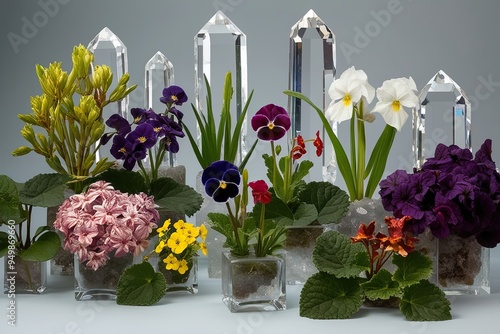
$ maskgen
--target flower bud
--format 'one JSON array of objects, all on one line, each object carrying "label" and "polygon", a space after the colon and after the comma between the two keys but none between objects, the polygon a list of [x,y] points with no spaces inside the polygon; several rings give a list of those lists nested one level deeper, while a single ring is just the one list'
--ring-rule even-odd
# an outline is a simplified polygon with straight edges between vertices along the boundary
[{"label": "flower bud", "polygon": [[104,65],[100,66],[95,66],[95,68],[92,79],[92,86],[96,89],[98,89],[106,93],[111,85],[113,78],[113,74],[111,70],[108,66]]},{"label": "flower bud", "polygon": [[27,154],[31,152],[32,150],[32,149],[26,146],[21,146],[14,150],[11,154],[14,156],[22,156]]},{"label": "flower bud", "polygon": [[80,44],[80,45],[74,47],[72,55],[73,70],[77,78],[82,78],[86,77],[89,73],[91,64],[94,59],[94,55],[90,51]]}]

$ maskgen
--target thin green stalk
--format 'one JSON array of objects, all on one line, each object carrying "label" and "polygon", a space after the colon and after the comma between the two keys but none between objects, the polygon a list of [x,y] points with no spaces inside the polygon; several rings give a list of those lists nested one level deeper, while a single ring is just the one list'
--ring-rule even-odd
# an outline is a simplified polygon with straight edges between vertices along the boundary
[{"label": "thin green stalk", "polygon": [[359,200],[363,198],[364,192],[364,173],[365,165],[366,143],[364,121],[361,119],[357,119],[358,137],[358,149],[357,154],[358,152],[357,163],[357,173],[356,177],[357,185],[357,199]]},{"label": "thin green stalk", "polygon": [[30,233],[31,227],[31,223],[32,207],[33,209],[32,205],[27,205],[28,214],[27,215],[27,219],[26,224],[27,222],[26,231],[26,237],[24,245],[25,249],[28,249],[31,245],[31,237]]},{"label": "thin green stalk", "polygon": [[[356,117],[356,112],[354,108],[353,107],[353,111],[352,116],[350,122],[350,144],[351,166],[351,171],[352,175],[356,175],[357,166],[356,151],[355,129]],[[356,189],[355,191],[354,189],[355,193],[357,193]]]},{"label": "thin green stalk", "polygon": [[275,188],[275,190],[278,194],[282,192],[277,188],[276,176],[278,171],[276,160],[277,162],[277,158],[275,148],[274,141],[271,141],[271,150],[273,158],[273,178],[272,183]]},{"label": "thin green stalk", "polygon": [[233,231],[235,237],[235,241],[237,245],[237,249],[240,250],[242,249],[241,244],[239,237],[238,228],[238,222],[237,218],[233,215],[229,202],[226,202],[226,206],[230,219],[232,223]]},{"label": "thin green stalk", "polygon": [[257,257],[261,257],[265,256],[265,249],[262,244],[263,242],[264,225],[265,215],[265,204],[262,204],[262,208],[260,216],[259,227],[258,236],[258,240],[256,254]]}]

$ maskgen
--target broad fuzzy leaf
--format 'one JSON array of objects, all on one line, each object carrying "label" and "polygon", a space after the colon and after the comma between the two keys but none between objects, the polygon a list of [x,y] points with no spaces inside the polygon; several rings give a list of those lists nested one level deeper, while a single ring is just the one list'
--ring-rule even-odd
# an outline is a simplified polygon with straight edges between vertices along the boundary
[{"label": "broad fuzzy leaf", "polygon": [[[300,203],[295,210],[295,212],[277,196],[273,195],[272,201],[265,206],[265,212],[266,220],[271,219],[276,221],[278,225],[285,226],[306,226],[317,219],[317,211],[314,205],[305,203]],[[260,217],[262,207],[262,203],[257,203],[254,207],[252,213],[253,217]]]},{"label": "broad fuzzy leaf", "polygon": [[336,231],[329,231],[324,233],[317,239],[313,254],[313,261],[318,270],[332,274],[338,277],[351,277],[359,275],[363,271],[369,269],[369,259],[365,249],[360,243],[352,243],[349,237]]},{"label": "broad fuzzy leaf", "polygon": [[137,194],[141,192],[148,193],[148,188],[145,181],[143,176],[138,172],[133,171],[129,171],[125,169],[110,169],[100,174],[95,178],[93,178],[91,182],[94,182],[98,180],[103,180],[112,184],[115,189],[125,193],[133,194]]},{"label": "broad fuzzy leaf", "polygon": [[392,280],[392,274],[388,271],[382,268],[378,273],[373,276],[370,280],[361,284],[361,286],[366,296],[367,297],[372,300],[379,299],[388,299],[393,296],[400,296],[400,291],[399,284]]},{"label": "broad fuzzy leaf", "polygon": [[423,280],[418,283],[405,288],[400,303],[400,309],[403,314],[408,320],[417,321],[437,321],[450,320],[452,317],[450,303],[443,292],[435,285],[426,280]]},{"label": "broad fuzzy leaf", "polygon": [[401,287],[405,287],[417,283],[423,279],[428,279],[432,273],[432,260],[423,254],[417,251],[415,251],[404,257],[395,253],[392,262],[398,267],[393,275],[393,279],[399,283]]},{"label": "broad fuzzy leaf", "polygon": [[18,190],[14,181],[9,177],[5,175],[0,175],[0,226],[2,223],[6,223],[10,220],[18,220],[20,215],[19,214],[19,205]]},{"label": "broad fuzzy leaf", "polygon": [[317,219],[320,224],[325,224],[337,222],[344,217],[348,210],[350,202],[347,193],[336,186],[328,182],[309,182],[306,186],[299,194],[299,200],[306,203],[313,204],[316,208],[318,212],[318,216]]},{"label": "broad fuzzy leaf", "polygon": [[344,319],[350,317],[359,310],[362,304],[361,289],[356,278],[339,278],[323,272],[319,272],[310,277],[305,283],[300,295],[299,308],[300,316],[315,319]]},{"label": "broad fuzzy leaf", "polygon": [[45,231],[47,232],[41,234],[35,242],[26,250],[21,251],[19,255],[23,260],[28,261],[39,262],[48,261],[56,255],[59,250],[61,245],[61,241],[57,233],[49,231]]},{"label": "broad fuzzy leaf", "polygon": [[117,285],[117,297],[116,301],[119,305],[142,306],[149,306],[155,304],[163,297],[166,290],[166,281],[163,275],[155,271],[151,264],[147,262],[142,262],[144,263],[134,265],[126,269],[122,275]]},{"label": "broad fuzzy leaf", "polygon": [[170,178],[159,178],[151,184],[151,193],[154,197],[155,203],[161,207],[169,211],[173,211],[180,214],[184,214],[188,216],[191,216],[199,210],[203,201],[203,199],[199,193],[190,186],[181,184]]},{"label": "broad fuzzy leaf", "polygon": [[232,224],[229,218],[226,214],[218,213],[208,213],[209,223],[210,227],[223,235],[229,240],[229,239],[233,239],[234,235],[233,228]]},{"label": "broad fuzzy leaf", "polygon": [[50,207],[59,205],[65,200],[64,192],[67,187],[66,183],[69,179],[59,174],[53,173],[51,174],[39,174],[26,182],[23,189],[20,190],[19,195],[19,199],[21,203],[40,207]]}]

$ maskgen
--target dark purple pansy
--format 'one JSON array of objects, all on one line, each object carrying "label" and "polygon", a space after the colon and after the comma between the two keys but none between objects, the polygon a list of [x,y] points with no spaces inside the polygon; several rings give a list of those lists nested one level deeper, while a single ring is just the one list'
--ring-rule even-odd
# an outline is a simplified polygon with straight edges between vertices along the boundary
[{"label": "dark purple pansy", "polygon": [[151,109],[147,110],[142,108],[133,108],[132,107],[131,112],[133,119],[133,123],[136,124],[141,124],[147,121],[150,117],[152,112],[155,114],[153,110]]},{"label": "dark purple pansy", "polygon": [[117,135],[113,138],[113,143],[110,149],[110,152],[115,159],[122,160],[126,159],[132,152],[133,150],[133,143],[127,140],[128,139],[123,136]]},{"label": "dark purple pansy", "polygon": [[206,194],[210,196],[217,202],[227,202],[229,198],[233,198],[237,196],[239,192],[239,185],[241,181],[241,176],[236,166],[228,161],[221,160],[213,163],[204,170],[202,174],[202,183],[205,187]]},{"label": "dark purple pansy", "polygon": [[183,118],[183,113],[174,107],[172,107],[169,111],[169,113],[171,113],[176,116],[176,117],[178,120],[182,120]]},{"label": "dark purple pansy", "polygon": [[142,148],[147,149],[153,147],[155,144],[157,139],[157,135],[152,125],[147,123],[144,123],[137,126],[134,131],[130,132],[127,138],[130,142],[134,143],[134,147],[139,144]]},{"label": "dark purple pansy", "polygon": [[106,125],[116,130],[117,134],[123,136],[127,134],[131,131],[131,127],[127,120],[125,118],[118,114],[112,114],[106,122]]},{"label": "dark purple pansy", "polygon": [[268,104],[260,109],[251,119],[251,123],[253,130],[257,132],[257,137],[262,140],[267,141],[275,141],[281,139],[287,132],[291,125],[291,120],[286,110],[279,106],[272,104]]},{"label": "dark purple pansy", "polygon": [[181,87],[174,85],[168,87],[163,89],[163,97],[160,98],[160,101],[165,104],[170,104],[179,105],[179,106],[186,102],[188,98],[184,91]]}]

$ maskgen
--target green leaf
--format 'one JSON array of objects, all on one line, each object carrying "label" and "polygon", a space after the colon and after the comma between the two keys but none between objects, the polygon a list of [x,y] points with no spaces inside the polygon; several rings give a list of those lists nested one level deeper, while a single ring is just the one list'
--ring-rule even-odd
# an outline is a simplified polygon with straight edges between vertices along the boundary
[{"label": "green leaf", "polygon": [[360,243],[352,243],[349,237],[336,231],[329,231],[324,233],[317,239],[313,254],[313,261],[318,270],[332,274],[338,277],[351,277],[359,275],[363,271],[369,269],[369,259],[365,249]]},{"label": "green leaf", "polygon": [[145,181],[143,176],[138,172],[133,171],[129,171],[125,169],[110,169],[100,174],[91,180],[90,183],[92,183],[98,180],[103,180],[112,184],[115,189],[120,191],[124,193],[135,194],[142,193],[149,193],[148,188]]},{"label": "green leaf", "polygon": [[401,287],[405,287],[417,283],[423,279],[428,279],[432,273],[433,264],[431,259],[425,255],[417,251],[413,251],[415,252],[410,253],[405,257],[394,253],[393,257],[392,262],[398,267],[393,275],[393,279],[399,283]]},{"label": "green leaf", "polygon": [[170,178],[162,177],[151,183],[151,193],[154,197],[155,203],[161,207],[169,211],[173,211],[180,214],[184,214],[188,216],[191,216],[199,210],[203,201],[203,199],[199,193],[190,186],[181,184]]},{"label": "green leaf", "polygon": [[210,227],[223,235],[228,239],[233,239],[234,237],[233,226],[229,218],[226,214],[218,213],[208,213],[208,215]]},{"label": "green leaf", "polygon": [[123,273],[117,285],[117,297],[116,301],[119,305],[142,306],[149,306],[155,304],[163,297],[167,287],[165,277],[160,273],[156,272],[149,262],[142,262],[144,263],[134,265],[126,269]]},{"label": "green leaf", "polygon": [[292,224],[292,226],[298,226],[303,227],[307,226],[317,219],[318,215],[317,209],[314,205],[305,203],[300,203],[296,210],[294,214],[294,220]]},{"label": "green leaf", "polygon": [[303,190],[298,195],[300,201],[314,205],[317,209],[318,215],[317,219],[320,224],[326,224],[340,221],[345,216],[348,211],[349,205],[350,204],[349,197],[346,192],[340,189],[339,187],[328,182],[309,182]]},{"label": "green leaf", "polygon": [[7,254],[8,252],[9,241],[8,238],[9,237],[8,233],[0,231],[0,258]]},{"label": "green leaf", "polygon": [[291,186],[292,191],[297,185],[301,184],[300,183],[303,179],[305,177],[309,174],[310,169],[314,166],[313,162],[312,162],[308,160],[303,160],[299,165],[292,175]]},{"label": "green leaf", "polygon": [[331,142],[335,152],[339,170],[345,182],[351,199],[355,199],[355,179],[350,166],[349,160],[342,145],[333,130],[330,122],[326,118],[323,113],[323,110],[316,106],[311,100],[301,93],[287,90],[283,93],[289,96],[303,100],[316,110],[317,113]]},{"label": "green leaf", "polygon": [[345,319],[350,317],[359,310],[362,304],[361,289],[356,278],[339,278],[323,272],[319,272],[310,277],[305,283],[300,295],[299,306],[299,310],[300,316],[312,319]]},{"label": "green leaf", "polygon": [[399,296],[400,292],[399,285],[398,283],[392,280],[392,274],[385,269],[382,269],[377,273],[368,281],[361,284],[366,297],[372,300],[379,299],[388,299],[393,296]]},{"label": "green leaf", "polygon": [[9,177],[5,175],[0,175],[0,225],[6,223],[10,220],[14,220],[18,221],[20,217],[19,208],[20,203],[18,196],[18,190],[14,181]]},{"label": "green leaf", "polygon": [[60,174],[53,173],[51,174],[39,174],[26,182],[23,189],[19,193],[19,199],[21,203],[41,207],[47,207],[58,206],[65,200],[64,192],[67,187],[66,183],[70,179]]},{"label": "green leaf", "polygon": [[450,320],[452,317],[450,303],[443,292],[435,285],[426,280],[423,280],[418,283],[404,289],[400,304],[400,309],[402,313],[408,320],[415,321],[437,321]]},{"label": "green leaf", "polygon": [[55,256],[59,250],[61,245],[61,240],[56,232],[47,231],[47,232],[41,234],[35,242],[31,244],[29,248],[20,252],[19,255],[22,259],[26,261],[41,262],[49,260]]}]

